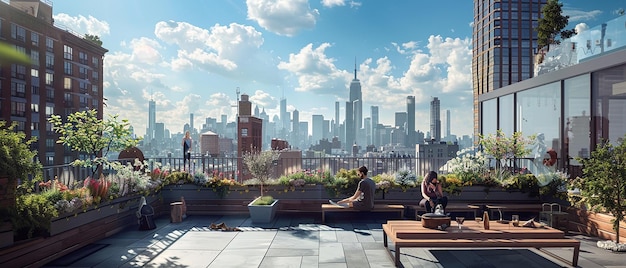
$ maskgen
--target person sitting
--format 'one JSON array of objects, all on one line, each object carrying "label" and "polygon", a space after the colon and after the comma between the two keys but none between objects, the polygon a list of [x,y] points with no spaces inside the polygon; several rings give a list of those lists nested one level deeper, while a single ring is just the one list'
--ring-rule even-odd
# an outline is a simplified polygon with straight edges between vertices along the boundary
[{"label": "person sitting", "polygon": [[361,166],[358,170],[358,175],[361,179],[358,184],[358,187],[353,196],[344,199],[336,202],[329,200],[331,204],[340,206],[351,207],[358,210],[367,211],[371,210],[374,206],[374,195],[376,187],[375,182],[371,179],[367,177],[368,170],[365,166]]},{"label": "person sitting", "polygon": [[425,207],[427,213],[434,213],[433,209],[439,204],[443,205],[444,212],[447,205],[448,201],[447,197],[443,195],[442,186],[437,177],[437,173],[434,171],[430,171],[425,177],[423,181],[422,180],[421,190],[423,198],[420,202],[420,206]]}]

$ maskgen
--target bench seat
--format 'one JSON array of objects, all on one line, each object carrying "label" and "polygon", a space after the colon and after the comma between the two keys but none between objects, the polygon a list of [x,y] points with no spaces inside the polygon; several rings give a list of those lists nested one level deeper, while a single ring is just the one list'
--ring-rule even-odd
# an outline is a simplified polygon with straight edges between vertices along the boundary
[{"label": "bench seat", "polygon": [[[401,219],[404,218],[404,205],[390,204],[375,204],[373,209],[366,212],[398,212]],[[353,208],[347,207],[342,207],[330,204],[321,204],[322,218],[322,223],[326,222],[325,221],[325,214],[328,212],[361,212],[361,211]]]}]

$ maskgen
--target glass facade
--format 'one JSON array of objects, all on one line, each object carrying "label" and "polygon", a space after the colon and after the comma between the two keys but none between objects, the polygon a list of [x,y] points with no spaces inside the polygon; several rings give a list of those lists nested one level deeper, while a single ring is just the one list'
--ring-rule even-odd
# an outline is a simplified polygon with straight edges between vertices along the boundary
[{"label": "glass facade", "polygon": [[599,71],[592,74],[592,85],[593,107],[594,111],[593,115],[596,137],[594,141],[597,144],[607,139],[614,144],[626,134],[626,64],[615,67]]}]

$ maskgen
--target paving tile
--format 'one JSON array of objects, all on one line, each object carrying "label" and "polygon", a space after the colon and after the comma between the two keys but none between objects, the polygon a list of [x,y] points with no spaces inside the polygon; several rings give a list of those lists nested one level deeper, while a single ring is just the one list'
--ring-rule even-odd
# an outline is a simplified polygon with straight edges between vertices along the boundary
[{"label": "paving tile", "polygon": [[261,263],[259,267],[260,268],[272,268],[276,267],[287,268],[297,268],[301,267],[302,261],[302,257],[300,256],[294,256],[292,257],[265,257]]},{"label": "paving tile", "polygon": [[319,264],[326,263],[345,263],[346,260],[343,248],[342,243],[334,242],[327,243],[320,243],[319,252]]},{"label": "paving tile", "polygon": [[220,252],[219,250],[212,251],[206,250],[181,250],[171,249],[173,250],[168,250],[159,255],[147,263],[144,267],[178,267],[201,268],[207,267],[216,257]]},{"label": "paving tile", "polygon": [[258,267],[261,263],[267,250],[265,249],[244,249],[228,250],[228,249],[221,252],[211,263],[208,267],[211,268],[231,268],[254,267]]}]

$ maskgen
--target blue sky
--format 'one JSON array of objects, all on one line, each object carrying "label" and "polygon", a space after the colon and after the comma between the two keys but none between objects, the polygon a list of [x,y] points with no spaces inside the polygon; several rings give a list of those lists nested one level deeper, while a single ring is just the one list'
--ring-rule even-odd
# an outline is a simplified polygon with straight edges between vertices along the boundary
[{"label": "blue sky", "polygon": [[[137,134],[144,135],[147,122],[148,100],[152,98],[157,102],[157,122],[163,122],[172,133],[181,132],[191,113],[195,115],[195,126],[200,127],[206,117],[220,118],[220,114],[227,114],[229,121],[234,121],[237,87],[272,117],[278,114],[280,98],[287,97],[288,111],[299,110],[301,121],[311,122],[311,115],[320,114],[333,121],[335,100],[341,103],[340,121],[344,121],[344,107],[355,66],[362,85],[364,117],[370,117],[370,106],[379,105],[381,123],[393,125],[394,113],[406,111],[406,96],[416,96],[416,128],[424,132],[429,130],[429,103],[433,96],[440,98],[442,110],[451,110],[451,132],[459,136],[472,133],[471,47],[473,0],[457,0],[452,2],[403,0],[385,1],[303,0],[216,0],[212,1],[120,0],[82,0],[78,1],[53,1],[55,25],[66,27],[80,34],[88,33],[100,36],[104,47],[108,49],[104,62],[104,93],[106,100],[105,114],[116,114],[131,121]],[[592,27],[616,17],[616,10],[626,7],[626,0],[563,0],[565,14],[570,16],[570,27]]]}]

